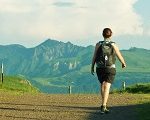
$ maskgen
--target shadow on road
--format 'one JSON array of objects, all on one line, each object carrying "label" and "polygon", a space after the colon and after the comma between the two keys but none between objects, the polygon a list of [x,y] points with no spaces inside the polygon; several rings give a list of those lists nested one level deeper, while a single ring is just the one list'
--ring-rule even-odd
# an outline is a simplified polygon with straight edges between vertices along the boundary
[{"label": "shadow on road", "polygon": [[108,114],[100,114],[100,112],[95,112],[90,114],[88,118],[88,120],[150,120],[150,102],[141,104],[134,105],[120,106],[116,106],[110,107],[110,113]]},{"label": "shadow on road", "polygon": [[131,120],[137,120],[136,116],[137,116],[136,110],[135,108],[139,106],[133,106],[129,105],[131,106],[116,106],[110,107],[110,113],[106,114],[101,114],[100,111],[97,111],[89,115],[88,120],[128,120],[126,119]]},{"label": "shadow on road", "polygon": [[[61,115],[62,113],[62,119],[64,114],[64,116],[68,115],[67,118],[72,117],[72,118],[74,117],[69,115],[81,116],[81,120],[128,120],[137,120],[138,115],[138,111],[142,111],[145,109],[147,110],[148,108],[146,107],[150,107],[150,104],[148,103],[136,105],[117,106],[114,106],[110,107],[110,113],[101,115],[100,112],[100,108],[98,107],[94,107],[83,105],[85,106],[75,105],[69,104],[68,106],[67,104],[61,105],[52,104],[40,105],[31,104],[9,103],[0,103],[0,111],[3,111],[3,114],[0,115],[0,119],[2,117],[8,118],[19,119],[24,119],[43,120],[52,120],[50,119],[45,117],[41,118],[39,118],[36,116],[40,114],[40,113],[48,115],[50,115],[46,117],[51,117],[51,115],[52,115],[56,116],[59,111]],[[21,116],[21,114],[16,116],[15,112],[22,113],[23,115],[26,113],[31,113],[35,116]],[[146,120],[149,120],[150,118],[150,114],[149,116],[150,110],[150,108],[145,115]],[[13,113],[14,111],[14,114],[5,114],[8,113]],[[75,120],[74,118],[73,120]]]}]

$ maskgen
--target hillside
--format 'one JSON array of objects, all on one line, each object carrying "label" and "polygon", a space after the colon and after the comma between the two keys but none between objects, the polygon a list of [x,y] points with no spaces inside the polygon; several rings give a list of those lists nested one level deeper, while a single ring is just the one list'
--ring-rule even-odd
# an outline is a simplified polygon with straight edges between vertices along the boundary
[{"label": "hillside", "polygon": [[[130,72],[150,72],[150,64],[148,64],[150,56],[150,50],[142,49],[143,48],[138,48],[133,47],[133,48],[128,49],[130,50],[123,50],[121,51],[126,61],[127,65],[127,67],[125,71]],[[120,72],[120,69],[119,70]]]},{"label": "hillside", "polygon": [[32,86],[28,80],[23,77],[19,76],[4,76],[3,84],[1,81],[0,86],[0,91],[10,92],[13,93],[11,92],[18,93],[38,93],[39,91],[38,89]]},{"label": "hillside", "polygon": [[[42,92],[51,93],[68,93],[68,86],[72,85],[73,92],[78,93],[78,92],[87,93],[95,93],[99,88],[97,85],[96,76],[91,76],[90,71],[90,67],[91,61],[93,54],[94,46],[89,46],[85,47],[74,45],[69,42],[65,43],[54,40],[49,39],[35,47],[31,48],[26,48],[23,46],[15,44],[13,45],[0,46],[0,62],[4,64],[4,75],[22,75],[26,78],[35,86],[39,88]],[[117,61],[117,71],[116,81],[120,84],[123,80],[127,80],[129,84],[137,82],[149,81],[150,64],[149,63],[150,54],[150,50],[139,48],[132,48],[128,50],[123,50],[121,51],[127,63],[127,69],[122,70],[119,62]],[[119,85],[115,85],[113,86],[118,87]]]},{"label": "hillside", "polygon": [[[25,48],[24,46],[13,44],[15,45],[12,45],[0,46],[0,62],[3,62],[4,66],[4,70],[5,74],[11,75],[15,75],[19,74],[24,75],[30,77],[47,77],[58,76],[66,74],[70,72],[78,71],[82,70],[89,71],[90,66],[92,57],[93,55],[94,46],[91,46],[85,47],[73,45],[73,44],[69,42],[65,43],[54,40],[49,39],[37,46],[32,48]],[[132,48],[128,50],[123,50],[121,51],[126,60],[128,68],[123,72],[133,72],[138,71],[149,72],[150,70],[149,57],[150,59],[150,50],[148,50],[137,48]],[[120,64],[118,63],[119,68],[118,71],[122,71],[120,68]]]}]

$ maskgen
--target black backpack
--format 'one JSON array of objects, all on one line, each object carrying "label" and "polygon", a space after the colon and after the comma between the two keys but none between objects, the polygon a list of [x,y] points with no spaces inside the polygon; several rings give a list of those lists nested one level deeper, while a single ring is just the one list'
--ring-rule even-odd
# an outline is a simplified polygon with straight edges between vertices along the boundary
[{"label": "black backpack", "polygon": [[115,43],[111,41],[100,41],[99,43],[100,45],[97,51],[96,56],[96,61],[97,67],[103,67],[101,68],[109,67],[113,64],[115,64],[116,58],[115,52],[113,48],[112,43]]}]

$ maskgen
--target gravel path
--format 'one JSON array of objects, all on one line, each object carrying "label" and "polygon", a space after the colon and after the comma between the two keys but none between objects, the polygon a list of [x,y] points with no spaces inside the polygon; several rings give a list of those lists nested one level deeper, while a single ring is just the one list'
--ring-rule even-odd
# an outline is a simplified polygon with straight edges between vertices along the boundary
[{"label": "gravel path", "polygon": [[102,115],[99,113],[100,100],[100,96],[98,95],[51,95],[41,94],[33,95],[29,94],[15,95],[2,92],[0,92],[0,120],[126,120],[130,117],[130,120],[137,120],[136,115],[137,117],[135,110],[138,106],[133,104],[137,100],[142,99],[142,96],[135,95],[129,94],[114,94],[110,95],[109,101],[109,105],[111,110],[111,113]]}]

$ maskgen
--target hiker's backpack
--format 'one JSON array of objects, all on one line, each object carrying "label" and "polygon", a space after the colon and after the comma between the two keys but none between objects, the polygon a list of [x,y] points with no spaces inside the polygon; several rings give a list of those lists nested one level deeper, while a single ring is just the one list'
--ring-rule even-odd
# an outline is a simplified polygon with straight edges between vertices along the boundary
[{"label": "hiker's backpack", "polygon": [[96,57],[96,61],[97,67],[106,68],[104,67],[109,67],[114,64],[115,64],[116,58],[115,52],[113,47],[112,44],[113,43],[115,42],[109,41],[100,41],[99,43],[100,45],[97,51]]}]

